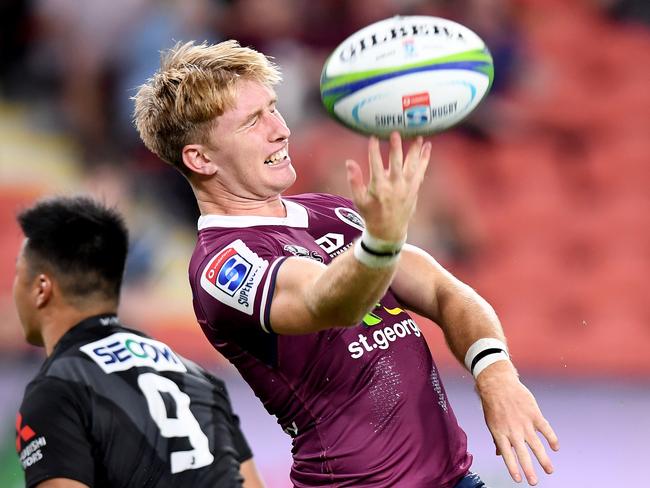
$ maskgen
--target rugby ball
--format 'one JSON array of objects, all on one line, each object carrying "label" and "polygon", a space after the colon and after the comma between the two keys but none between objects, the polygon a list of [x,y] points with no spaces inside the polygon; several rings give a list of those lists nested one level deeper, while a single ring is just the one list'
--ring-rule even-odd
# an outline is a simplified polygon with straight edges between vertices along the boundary
[{"label": "rugby ball", "polygon": [[437,133],[452,127],[472,112],[489,91],[494,73],[491,54],[480,37],[465,26],[446,19],[428,16],[396,16],[370,25],[356,32],[341,43],[328,58],[323,68],[320,81],[321,99],[328,113],[344,125],[357,132],[386,137],[395,129],[406,137]]}]

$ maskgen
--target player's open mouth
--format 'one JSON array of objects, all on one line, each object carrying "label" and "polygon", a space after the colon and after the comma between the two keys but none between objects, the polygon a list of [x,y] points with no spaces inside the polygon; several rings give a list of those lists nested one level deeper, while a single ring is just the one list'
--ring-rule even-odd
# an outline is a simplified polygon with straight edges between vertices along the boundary
[{"label": "player's open mouth", "polygon": [[288,151],[286,145],[285,147],[269,156],[264,162],[265,165],[274,165],[279,163],[284,160],[288,158]]}]

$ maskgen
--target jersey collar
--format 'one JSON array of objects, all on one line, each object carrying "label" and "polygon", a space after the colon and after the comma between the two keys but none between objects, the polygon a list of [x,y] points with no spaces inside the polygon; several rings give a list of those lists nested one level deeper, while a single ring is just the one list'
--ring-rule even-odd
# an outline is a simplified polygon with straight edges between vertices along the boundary
[{"label": "jersey collar", "polygon": [[198,218],[198,230],[200,231],[209,228],[217,227],[222,228],[239,228],[259,226],[278,226],[308,228],[308,214],[306,208],[295,202],[283,199],[282,201],[286,209],[287,217],[268,217],[245,215],[247,216],[203,215]]},{"label": "jersey collar", "polygon": [[105,313],[86,318],[67,330],[55,345],[50,357],[54,356],[57,351],[67,348],[68,342],[74,342],[79,334],[83,333],[85,331],[96,327],[100,327],[120,325],[119,319],[115,313]]}]

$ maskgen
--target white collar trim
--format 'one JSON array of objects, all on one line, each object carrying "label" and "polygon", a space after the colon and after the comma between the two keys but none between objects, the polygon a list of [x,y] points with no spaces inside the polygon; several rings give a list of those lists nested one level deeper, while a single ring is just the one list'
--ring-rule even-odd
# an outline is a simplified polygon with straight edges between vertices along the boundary
[{"label": "white collar trim", "polygon": [[198,230],[215,227],[226,228],[239,228],[270,225],[275,226],[283,226],[304,228],[308,228],[308,213],[305,207],[299,204],[289,200],[282,200],[287,213],[286,217],[269,217],[248,215],[244,216],[216,215],[211,214],[200,216],[198,220]]}]

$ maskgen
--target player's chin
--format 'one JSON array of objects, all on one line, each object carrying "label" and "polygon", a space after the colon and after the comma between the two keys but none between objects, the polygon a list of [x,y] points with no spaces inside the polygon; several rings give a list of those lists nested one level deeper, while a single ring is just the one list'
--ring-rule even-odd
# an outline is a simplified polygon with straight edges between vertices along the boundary
[{"label": "player's chin", "polygon": [[279,164],[275,167],[271,168],[272,172],[266,174],[272,179],[270,182],[273,189],[280,193],[289,188],[295,181],[297,176],[295,170],[291,164],[290,160],[286,160]]}]

